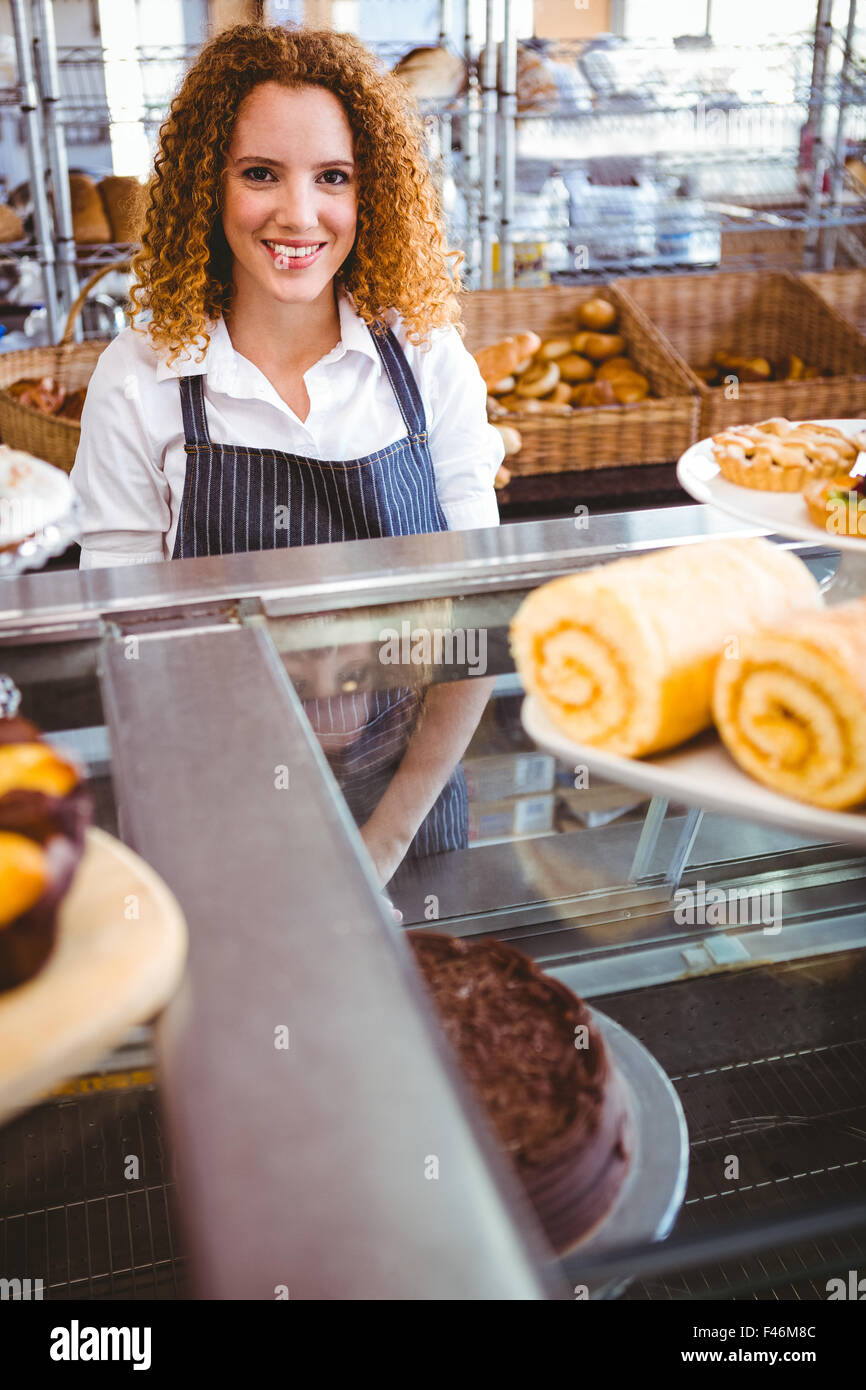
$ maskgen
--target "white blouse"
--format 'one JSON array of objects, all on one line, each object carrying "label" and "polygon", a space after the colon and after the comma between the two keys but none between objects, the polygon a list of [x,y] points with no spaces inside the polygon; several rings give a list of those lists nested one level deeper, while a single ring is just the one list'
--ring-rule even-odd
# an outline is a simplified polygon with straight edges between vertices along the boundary
[{"label": "white blouse", "polygon": [[[406,427],[371,335],[346,294],[339,297],[341,342],[303,375],[311,410],[303,423],[283,400],[261,370],[234,349],[224,319],[207,325],[211,338],[203,362],[177,360],[171,368],[146,335],[127,327],[100,355],[89,385],[81,421],[81,440],[70,479],[84,507],[81,568],[160,561],[171,558],[184,486],[186,460],[178,376],[204,373],[208,428],[215,443],[279,450],[313,458],[340,461],[364,457],[405,437]],[[499,525],[493,479],[505,453],[500,434],[486,422],[486,389],[476,365],[455,328],[433,330],[428,351],[408,343],[402,321],[395,314],[390,321],[422,395],[438,495],[450,530]]]}]

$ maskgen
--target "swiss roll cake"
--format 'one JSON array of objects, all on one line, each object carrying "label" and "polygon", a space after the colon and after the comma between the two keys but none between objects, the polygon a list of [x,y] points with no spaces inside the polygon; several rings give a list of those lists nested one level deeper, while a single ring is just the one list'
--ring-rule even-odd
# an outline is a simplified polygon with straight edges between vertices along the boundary
[{"label": "swiss roll cake", "polygon": [[819,585],[803,562],[793,554],[760,538],[690,544],[613,562],[551,581],[529,594],[514,617],[510,632],[512,652],[526,691],[537,698],[558,728],[573,740],[623,756],[640,756],[669,748],[697,734],[711,724],[713,683],[719,660],[741,634],[778,625],[800,610],[818,610],[822,604]]},{"label": "swiss roll cake", "polygon": [[866,598],[819,613],[803,614],[787,623],[744,636],[733,653],[718,663],[712,710],[722,740],[739,765],[761,783],[795,798],[827,809],[846,809],[866,801]]}]

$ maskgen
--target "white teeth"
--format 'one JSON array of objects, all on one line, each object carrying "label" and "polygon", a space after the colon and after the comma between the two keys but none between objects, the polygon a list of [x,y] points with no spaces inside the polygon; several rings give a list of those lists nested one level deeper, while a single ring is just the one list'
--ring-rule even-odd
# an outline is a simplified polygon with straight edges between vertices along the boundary
[{"label": "white teeth", "polygon": [[270,241],[264,243],[279,254],[283,255],[290,258],[299,258],[309,256],[315,253],[319,248],[319,244],[315,244],[303,247],[293,247]]}]

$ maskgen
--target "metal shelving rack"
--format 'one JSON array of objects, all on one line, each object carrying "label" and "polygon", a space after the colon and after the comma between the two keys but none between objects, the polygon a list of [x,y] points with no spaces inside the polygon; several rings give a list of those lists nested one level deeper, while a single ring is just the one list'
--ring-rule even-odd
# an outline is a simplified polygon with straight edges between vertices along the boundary
[{"label": "metal shelving rack", "polygon": [[[719,239],[743,233],[785,232],[803,266],[830,268],[841,252],[852,263],[866,265],[866,210],[862,191],[844,169],[846,138],[866,142],[866,61],[857,54],[856,0],[852,0],[845,35],[830,27],[831,0],[817,0],[815,35],[773,45],[762,53],[762,70],[772,72],[781,99],[768,102],[757,80],[735,104],[722,79],[703,96],[688,55],[669,45],[631,45],[610,51],[627,54],[642,79],[627,91],[599,82],[586,101],[539,111],[518,111],[516,85],[518,50],[513,0],[485,0],[483,48],[472,31],[470,0],[463,0],[462,56],[468,76],[465,95],[449,103],[420,103],[436,173],[446,198],[462,205],[462,216],[451,223],[451,236],[464,250],[463,276],[468,288],[510,287],[515,283],[516,197],[522,184],[554,166],[570,171],[629,164],[652,180],[700,175],[707,186],[705,228],[715,229]],[[0,104],[17,106],[24,117],[31,182],[35,192],[35,241],[3,245],[0,260],[36,259],[41,266],[50,333],[56,339],[63,314],[77,292],[79,276],[129,255],[130,246],[74,244],[66,174],[69,137],[85,130],[109,137],[111,118],[103,81],[103,49],[92,46],[56,48],[52,0],[12,0],[19,74],[18,87],[0,91]],[[149,139],[154,141],[179,76],[198,48],[169,45],[140,47],[136,60],[143,79],[142,123]],[[614,273],[712,268],[685,263],[680,255],[652,246],[616,259],[595,253],[576,270],[558,273],[555,279],[598,278]],[[706,48],[721,74],[727,61],[736,86],[746,48]],[[786,197],[777,184],[761,188],[761,174],[773,160],[790,174]],[[448,47],[452,30],[452,0],[439,0],[439,43]],[[652,242],[654,216],[678,218],[685,201],[671,196],[647,218]],[[373,45],[388,66],[414,45],[408,41]],[[738,172],[748,171],[752,191],[744,195],[724,180],[733,164]],[[760,252],[724,257],[725,266],[762,263]],[[44,193],[46,151],[55,196],[54,219]],[[798,153],[803,142],[811,142],[811,169],[802,169]],[[568,263],[581,247],[578,228],[572,227]],[[714,116],[701,130],[701,112]],[[679,92],[671,72],[682,74]]]},{"label": "metal shelving rack", "polygon": [[[719,235],[772,231],[801,235],[804,267],[830,269],[840,248],[856,264],[866,264],[866,212],[862,192],[844,169],[846,137],[866,141],[866,70],[856,51],[856,0],[851,0],[845,34],[831,29],[831,0],[818,0],[814,37],[776,43],[762,50],[762,72],[773,71],[782,92],[778,100],[769,102],[758,79],[744,100],[732,100],[733,92],[699,86],[678,100],[663,64],[687,60],[689,49],[678,55],[673,46],[637,45],[609,52],[627,54],[634,70],[649,74],[618,90],[613,80],[607,93],[567,107],[519,112],[513,88],[517,49],[511,0],[504,0],[505,41],[499,68],[499,180],[502,196],[500,231],[503,287],[514,284],[515,190],[538,169],[584,170],[625,163],[651,178],[716,172],[717,192],[705,197],[708,223]],[[581,277],[698,268],[657,250],[615,259],[592,249],[589,266],[584,258],[577,271]],[[736,185],[717,187],[726,166],[751,167],[753,185],[761,163],[786,162],[790,175],[787,197],[770,188],[737,198]],[[749,49],[708,46],[700,51],[714,57],[721,73],[726,60],[734,73]],[[652,239],[654,217],[676,219],[682,200],[672,197],[645,213],[647,234]],[[811,145],[811,168],[803,168],[800,159],[801,142]],[[482,285],[495,284],[491,262],[484,262]],[[568,255],[587,250],[573,234]],[[574,272],[564,272],[557,280],[574,279]]]}]

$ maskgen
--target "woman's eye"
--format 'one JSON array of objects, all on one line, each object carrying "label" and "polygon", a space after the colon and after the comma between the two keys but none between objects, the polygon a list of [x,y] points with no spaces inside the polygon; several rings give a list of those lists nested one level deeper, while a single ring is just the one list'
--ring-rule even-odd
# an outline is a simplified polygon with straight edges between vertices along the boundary
[{"label": "woman's eye", "polygon": [[324,172],[321,177],[325,180],[332,186],[337,186],[348,182],[348,176],[344,171],[336,169],[331,169]]},{"label": "woman's eye", "polygon": [[352,668],[340,674],[339,685],[341,691],[349,693],[368,685],[369,668],[364,665],[356,668]]},{"label": "woman's eye", "polygon": [[244,177],[253,182],[263,182],[267,180],[257,177],[252,177],[259,175],[266,175],[269,180],[272,176],[272,172],[264,166],[253,166],[244,171]]}]

